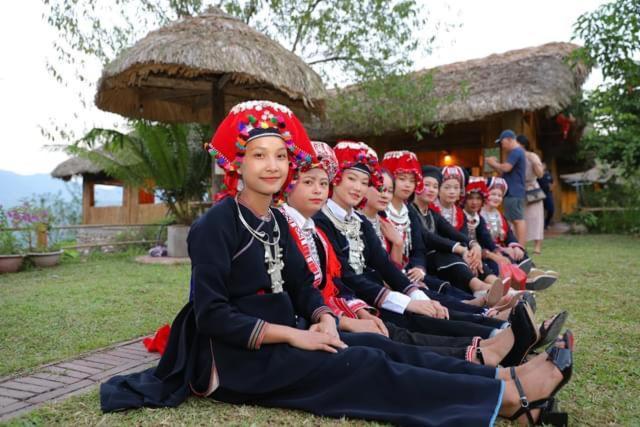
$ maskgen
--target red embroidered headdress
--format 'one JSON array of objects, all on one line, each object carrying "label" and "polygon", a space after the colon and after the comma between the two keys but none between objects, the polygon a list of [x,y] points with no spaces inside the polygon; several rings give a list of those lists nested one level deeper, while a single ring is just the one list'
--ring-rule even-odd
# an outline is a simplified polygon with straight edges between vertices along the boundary
[{"label": "red embroidered headdress", "polygon": [[312,141],[312,145],[314,149],[316,160],[320,165],[327,173],[329,178],[329,181],[333,181],[338,172],[338,161],[334,152],[334,151],[327,143],[319,141]]},{"label": "red embroidered headdress", "polygon": [[469,182],[465,189],[465,196],[468,196],[473,193],[480,194],[483,199],[486,200],[488,196],[489,191],[487,186],[483,177],[474,177],[469,177]]},{"label": "red embroidered headdress", "polygon": [[465,189],[466,183],[466,174],[463,168],[459,166],[446,166],[442,168],[442,183],[448,180],[455,179],[460,183],[461,192],[461,196],[464,196]]},{"label": "red embroidered headdress", "polygon": [[398,174],[411,173],[415,176],[416,186],[415,191],[419,193],[423,190],[424,185],[422,177],[422,173],[421,166],[417,157],[413,152],[405,150],[398,150],[396,151],[392,151],[385,153],[382,163],[382,167],[388,170],[395,178]]},{"label": "red embroidered headdress", "polygon": [[346,169],[355,169],[368,174],[371,176],[370,185],[379,188],[382,184],[383,180],[377,155],[374,150],[363,142],[345,141],[340,141],[333,149],[337,162],[337,171],[332,181],[333,185],[338,185],[342,177],[342,172]]},{"label": "red embroidered headdress", "polygon": [[[289,176],[292,176],[295,170],[303,165],[312,161],[313,148],[305,130],[300,122],[288,107],[273,102],[260,100],[240,103],[233,107],[230,112],[217,129],[210,143],[205,146],[209,153],[216,158],[217,164],[225,170],[224,184],[226,188],[216,196],[216,201],[226,196],[236,196],[239,178],[238,171],[243,158],[247,143],[261,136],[275,136],[281,138],[288,148],[290,161]],[[291,182],[289,177],[286,182]]]},{"label": "red embroidered headdress", "polygon": [[488,191],[490,191],[494,189],[498,189],[502,190],[502,194],[504,195],[506,193],[508,189],[508,185],[504,178],[498,176],[494,176],[487,179],[487,183]]}]

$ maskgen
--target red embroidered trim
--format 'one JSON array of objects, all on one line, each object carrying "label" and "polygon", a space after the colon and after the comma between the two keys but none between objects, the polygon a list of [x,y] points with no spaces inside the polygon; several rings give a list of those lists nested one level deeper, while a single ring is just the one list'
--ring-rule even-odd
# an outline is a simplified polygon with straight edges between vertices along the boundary
[{"label": "red embroidered trim", "polygon": [[297,246],[304,258],[308,266],[314,277],[314,281],[313,284],[318,289],[322,281],[322,275],[321,266],[316,263],[312,255],[311,250],[302,237],[302,231],[292,218],[283,210],[282,211],[287,220],[288,224]]},{"label": "red embroidered trim", "polygon": [[456,205],[454,205],[455,211],[455,218],[456,224],[454,224],[454,227],[459,231],[461,231],[464,225],[464,219],[465,221],[464,213],[463,209]]}]

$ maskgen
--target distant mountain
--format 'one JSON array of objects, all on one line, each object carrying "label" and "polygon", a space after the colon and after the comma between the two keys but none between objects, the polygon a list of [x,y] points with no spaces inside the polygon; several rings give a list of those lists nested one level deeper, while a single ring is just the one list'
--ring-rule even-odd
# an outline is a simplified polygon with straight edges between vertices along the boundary
[{"label": "distant mountain", "polygon": [[[51,194],[59,194],[66,201],[70,201],[73,199],[72,194],[76,193],[80,198],[82,193],[81,181],[77,181],[65,182],[59,179],[54,178],[47,174],[20,175],[6,170],[0,170],[0,203],[3,207],[8,208],[19,204],[22,199],[29,198],[34,195]],[[122,191],[120,187],[106,186],[98,185],[95,189],[95,198],[96,206],[120,205],[122,198]]]},{"label": "distant mountain", "polygon": [[11,207],[19,204],[21,199],[28,198],[36,194],[52,193],[53,194],[60,193],[63,199],[68,201],[72,199],[73,183],[67,183],[59,179],[55,179],[47,174],[20,175],[10,171],[0,170],[0,204],[4,207]]}]

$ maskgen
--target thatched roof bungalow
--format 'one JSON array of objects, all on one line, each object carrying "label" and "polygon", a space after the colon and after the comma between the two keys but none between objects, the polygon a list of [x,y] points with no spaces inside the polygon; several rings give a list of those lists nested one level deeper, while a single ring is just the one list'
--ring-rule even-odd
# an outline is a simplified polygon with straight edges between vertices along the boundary
[{"label": "thatched roof bungalow", "polygon": [[[124,184],[120,181],[114,179],[107,174],[98,166],[88,159],[80,157],[73,157],[56,166],[51,173],[52,177],[68,181],[74,176],[79,176],[83,177],[82,206],[82,224],[91,225],[123,225],[156,223],[167,216],[167,206],[163,203],[156,203],[155,196],[142,188]],[[96,185],[122,187],[122,199],[119,204],[111,206],[96,206],[96,189]]]},{"label": "thatched roof bungalow", "polygon": [[[581,63],[571,67],[566,59],[577,46],[569,43],[551,43],[540,46],[527,48],[467,61],[459,62],[417,72],[417,74],[432,73],[434,85],[433,95],[440,98],[453,97],[453,101],[440,106],[433,122],[444,123],[444,131],[438,135],[426,135],[421,141],[416,138],[415,132],[392,126],[374,132],[356,124],[343,129],[333,126],[330,119],[322,123],[318,121],[309,124],[310,135],[316,139],[333,142],[343,138],[359,138],[372,145],[381,153],[393,149],[409,149],[415,151],[423,163],[442,165],[455,163],[470,169],[475,174],[490,173],[483,170],[484,155],[496,155],[495,139],[503,129],[510,129],[528,136],[534,148],[541,153],[555,179],[556,202],[563,207],[558,212],[571,210],[575,197],[569,193],[563,198],[558,178],[559,174],[576,170],[575,148],[582,130],[578,123],[568,121],[562,113],[579,93],[590,70]],[[464,85],[464,96],[458,96]]]},{"label": "thatched roof bungalow", "polygon": [[202,15],[180,19],[152,32],[118,55],[116,59],[104,67],[94,102],[98,108],[132,118],[143,118],[164,122],[216,124],[233,105],[249,99],[267,99],[288,105],[301,117],[309,116],[309,112],[321,115],[324,110],[325,88],[319,75],[299,57],[265,35],[217,8],[212,7]]}]

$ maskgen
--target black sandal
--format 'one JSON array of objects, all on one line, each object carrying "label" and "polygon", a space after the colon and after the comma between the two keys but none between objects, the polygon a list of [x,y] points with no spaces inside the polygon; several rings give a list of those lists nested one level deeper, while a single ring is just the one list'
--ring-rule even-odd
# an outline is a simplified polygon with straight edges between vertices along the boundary
[{"label": "black sandal", "polygon": [[[523,388],[519,378],[516,374],[516,369],[512,366],[509,371],[520,396],[520,408],[507,420],[514,421],[526,414],[530,426],[541,425],[551,425],[555,427],[567,427],[569,423],[569,417],[567,413],[558,411],[556,403],[555,395],[561,387],[565,385],[569,380],[565,375],[564,371],[560,369],[563,374],[563,379],[559,386],[551,394],[547,399],[540,399],[533,402],[529,402]],[[540,413],[537,420],[534,420],[530,412],[536,409],[540,409]],[[569,372],[569,378],[572,376]]]},{"label": "black sandal", "polygon": [[527,257],[517,265],[522,270],[527,274],[528,274],[533,266],[533,262],[532,259]]},{"label": "black sandal", "polygon": [[532,279],[528,279],[526,282],[525,289],[532,291],[541,291],[546,289],[552,286],[556,282],[558,278],[554,276],[545,274],[542,274]]},{"label": "black sandal", "polygon": [[525,291],[523,294],[522,299],[528,303],[533,313],[535,313],[537,308],[536,298],[534,293],[530,291]]},{"label": "black sandal", "polygon": [[568,311],[562,311],[553,317],[548,327],[544,327],[544,322],[540,325],[539,332],[539,337],[538,341],[533,348],[537,348],[542,347],[549,344],[554,343],[563,327],[568,317]]},{"label": "black sandal", "polygon": [[513,366],[521,364],[524,359],[539,339],[538,330],[536,326],[529,305],[524,301],[519,301],[513,310],[509,319],[514,337],[514,342],[513,346],[509,352],[499,364],[503,366]]}]

